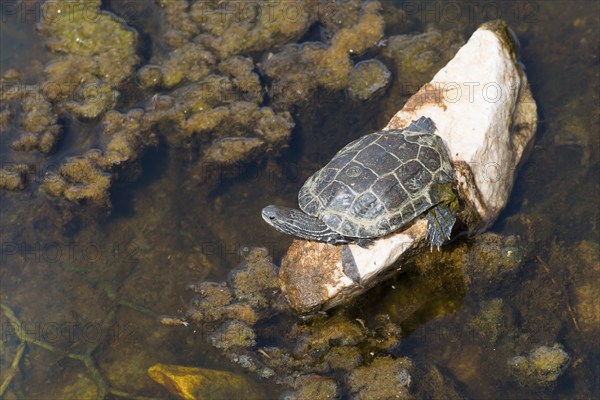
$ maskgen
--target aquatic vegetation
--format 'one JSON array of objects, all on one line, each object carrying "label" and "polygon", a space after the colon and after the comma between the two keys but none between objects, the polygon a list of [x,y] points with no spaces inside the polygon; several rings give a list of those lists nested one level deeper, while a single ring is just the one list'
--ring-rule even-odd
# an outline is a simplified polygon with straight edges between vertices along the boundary
[{"label": "aquatic vegetation", "polygon": [[315,399],[319,398],[332,399],[340,397],[340,389],[338,383],[333,379],[314,374],[302,375],[296,378],[293,383],[294,390],[285,393],[285,398],[292,400]]},{"label": "aquatic vegetation", "polygon": [[46,192],[53,196],[64,196],[67,200],[76,201],[88,199],[97,204],[105,204],[109,202],[108,191],[111,181],[110,175],[98,168],[98,161],[101,155],[97,152],[90,152],[85,157],[72,158],[62,165],[56,173],[51,173],[45,178],[43,187]]},{"label": "aquatic vegetation", "polygon": [[469,324],[469,328],[482,339],[487,341],[488,343],[493,344],[497,342],[499,338],[504,332],[506,328],[503,323],[503,309],[504,305],[502,299],[492,299],[492,300],[484,302],[480,305],[480,312]]},{"label": "aquatic vegetation", "polygon": [[320,42],[307,42],[301,45],[291,44],[284,46],[281,51],[271,54],[259,64],[260,69],[271,81],[272,90],[272,100],[277,108],[286,108],[294,104],[306,102],[317,88],[322,88],[328,90],[342,90],[348,86],[348,76],[352,69],[351,55],[362,55],[367,49],[375,47],[383,36],[384,22],[379,12],[380,4],[373,2],[362,4],[360,15],[355,25],[347,28],[341,28],[332,36],[330,45]]},{"label": "aquatic vegetation", "polygon": [[95,205],[110,205],[109,191],[112,180],[111,172],[116,173],[121,165],[127,162],[135,161],[139,155],[139,149],[156,143],[154,133],[148,128],[144,126],[144,111],[137,109],[133,109],[126,114],[122,114],[115,111],[107,112],[103,119],[103,135],[106,139],[105,151],[93,150],[88,152],[81,157],[77,157],[67,160],[56,172],[50,171],[45,176],[41,187],[49,194],[56,197],[61,196],[70,201],[90,200]]},{"label": "aquatic vegetation", "polygon": [[387,38],[387,44],[382,50],[382,56],[391,60],[395,68],[394,73],[401,83],[400,87],[403,94],[413,94],[421,85],[425,83],[452,58],[464,43],[464,39],[460,33],[454,30],[442,31],[432,29],[422,33],[411,35],[397,35]]},{"label": "aquatic vegetation", "polygon": [[443,375],[439,368],[433,365],[417,384],[419,393],[421,393],[424,398],[453,400],[461,400],[465,398],[457,388],[455,382]]},{"label": "aquatic vegetation", "polygon": [[62,128],[58,123],[58,115],[50,102],[45,99],[39,92],[39,87],[22,85],[18,81],[20,74],[8,72],[0,81],[3,88],[0,99],[2,103],[2,120],[3,130],[10,131],[15,129],[18,136],[11,142],[11,148],[15,151],[27,151],[38,150],[44,154],[51,153],[62,134]]},{"label": "aquatic vegetation", "polygon": [[26,98],[21,102],[23,115],[21,122],[21,126],[25,133],[20,136],[20,138],[12,143],[12,148],[17,151],[29,151],[36,149],[45,154],[51,152],[62,132],[61,128],[57,123],[57,115],[53,113],[51,103],[36,96]]},{"label": "aquatic vegetation", "polygon": [[482,235],[476,240],[472,249],[465,247],[467,257],[462,264],[469,283],[477,283],[472,286],[485,287],[488,285],[493,285],[503,281],[509,280],[517,274],[523,266],[529,251],[531,251],[531,243],[527,242],[516,236],[504,236],[488,232]]},{"label": "aquatic vegetation", "polygon": [[562,346],[556,344],[551,347],[547,346],[541,346],[533,350],[526,356],[518,356],[513,358],[509,361],[509,365],[515,377],[521,385],[548,385],[555,381],[565,370],[569,364],[570,358],[567,352],[563,350]]},{"label": "aquatic vegetation", "polygon": [[[395,311],[393,316],[382,314],[370,317],[365,320],[349,318],[346,310],[310,315],[301,319],[288,308],[278,285],[276,268],[265,249],[259,248],[242,249],[243,261],[230,272],[228,282],[219,283],[203,281],[188,286],[196,293],[185,315],[163,318],[164,325],[189,325],[195,329],[211,326],[208,342],[222,351],[230,360],[264,378],[270,379],[289,388],[287,394],[293,398],[300,398],[316,390],[362,398],[386,398],[400,393],[402,397],[410,397],[413,380],[417,380],[417,389],[426,392],[458,394],[453,382],[437,370],[436,382],[425,382],[426,376],[416,371],[411,360],[397,354],[403,332],[398,322],[408,319],[421,306],[411,307],[419,297],[431,298],[431,292],[422,291],[424,287],[439,291],[448,290],[448,282],[460,280],[463,275],[469,279],[470,285],[479,285],[480,281],[487,279],[489,271],[469,268],[470,262],[484,256],[486,265],[506,265],[506,248],[523,251],[519,242],[513,237],[504,238],[496,234],[488,233],[475,238],[471,245],[463,243],[449,251],[429,253],[413,260],[425,281],[415,287],[407,286],[399,289],[394,304],[408,309],[403,314]],[[499,341],[514,330],[503,300],[497,298],[480,303],[480,313],[462,328],[471,335],[475,333],[486,344],[494,344],[499,352],[514,348],[513,340]],[[473,354],[463,348],[452,360],[453,366],[467,376],[472,376]],[[444,308],[442,304],[430,318],[454,313],[455,308],[450,301]],[[511,263],[504,276],[508,280],[523,265],[520,261],[515,264]],[[472,351],[482,352],[483,347],[472,345]],[[278,325],[278,321],[287,321],[286,325]],[[494,254],[489,251],[493,242]],[[458,327],[456,335],[463,334]]]},{"label": "aquatic vegetation", "polygon": [[25,188],[27,172],[28,172],[29,168],[26,164],[11,164],[13,165],[8,165],[0,169],[0,188],[5,190],[14,191],[19,191]]},{"label": "aquatic vegetation", "polygon": [[314,20],[314,13],[310,12],[313,5],[308,3],[307,8],[299,8],[291,12],[298,11],[292,18],[287,17],[289,5],[284,3],[263,3],[259,2],[235,4],[229,5],[216,1],[202,2],[193,2],[189,8],[187,2],[161,0],[160,5],[165,9],[168,31],[165,36],[172,47],[179,48],[195,36],[198,42],[209,49],[220,59],[225,59],[233,55],[266,50],[278,44],[299,39],[305,33],[309,26]]},{"label": "aquatic vegetation", "polygon": [[[406,389],[410,384],[412,363],[406,358],[391,358],[400,338],[400,328],[384,316],[378,316],[372,325],[366,325],[364,321],[352,320],[342,312],[329,317],[316,315],[303,322],[286,307],[278,284],[275,265],[271,261],[266,250],[262,248],[243,249],[244,260],[230,274],[228,283],[201,282],[189,286],[198,296],[193,299],[185,316],[162,318],[163,325],[215,326],[207,339],[215,347],[221,349],[230,360],[262,377],[271,379],[290,388],[292,398],[321,389],[329,393],[352,391],[378,390],[384,393]],[[355,370],[346,387],[341,378],[334,379],[330,377],[335,370],[345,376]],[[370,390],[363,386],[385,370],[390,380],[369,383]],[[288,327],[279,327],[273,323],[280,319],[289,321]]]},{"label": "aquatic vegetation", "polygon": [[[57,56],[45,69],[47,88],[46,95],[49,100],[56,102],[59,109],[63,107],[77,118],[88,119],[96,118],[116,105],[119,86],[132,75],[134,66],[138,61],[135,48],[136,33],[111,14],[100,11],[100,1],[87,1],[76,4],[70,1],[58,1],[47,7],[49,14],[41,21],[40,30],[49,37],[48,46]],[[74,87],[67,87],[70,82]]]},{"label": "aquatic vegetation", "polygon": [[408,398],[410,397],[408,389],[411,384],[411,376],[409,371],[413,366],[411,361],[407,358],[377,358],[368,366],[360,367],[353,371],[349,378],[349,386],[352,397],[357,399]]},{"label": "aquatic vegetation", "polygon": [[[65,135],[72,137],[79,133],[65,128],[65,122],[73,118],[85,123],[103,122],[90,130],[99,140],[81,138],[80,141],[95,145],[76,157],[85,161],[65,160],[62,168],[46,177],[41,186],[47,194],[83,203],[110,205],[110,188],[126,170],[140,170],[135,164],[147,148],[163,140],[173,147],[176,156],[195,160],[188,172],[202,183],[210,185],[222,177],[222,171],[230,165],[243,165],[280,154],[287,146],[295,123],[291,112],[294,106],[307,103],[316,90],[337,91],[348,90],[352,96],[366,101],[389,84],[390,72],[378,59],[360,62],[354,59],[385,49],[386,42],[381,42],[385,25],[380,3],[353,1],[343,3],[309,2],[290,18],[289,3],[258,3],[231,8],[219,2],[159,1],[168,51],[158,52],[144,65],[140,65],[138,34],[116,16],[101,10],[99,1],[76,3],[52,2],[51,12],[41,23],[40,30],[47,38],[52,57],[44,69],[45,79],[33,88],[21,85],[19,72],[8,71],[2,82],[13,86],[2,94],[4,99],[16,105],[17,113],[6,107],[0,109],[2,125],[21,127],[21,132],[14,132],[13,149],[20,151],[38,150],[46,155],[57,148],[59,139]],[[316,24],[321,27],[320,41],[296,42]],[[6,180],[15,174],[6,171],[4,188],[20,188],[29,182]],[[122,94],[138,90],[136,108],[127,109],[129,99]],[[439,47],[440,40],[429,40],[418,49]],[[444,35],[443,43],[448,46],[454,37]],[[393,58],[401,55],[382,52],[383,57]],[[81,172],[66,172],[80,166]],[[198,174],[193,170],[212,171]]]},{"label": "aquatic vegetation", "polygon": [[365,101],[381,94],[389,84],[391,79],[391,73],[383,63],[375,59],[359,62],[353,67],[348,76],[348,92],[352,98]]}]

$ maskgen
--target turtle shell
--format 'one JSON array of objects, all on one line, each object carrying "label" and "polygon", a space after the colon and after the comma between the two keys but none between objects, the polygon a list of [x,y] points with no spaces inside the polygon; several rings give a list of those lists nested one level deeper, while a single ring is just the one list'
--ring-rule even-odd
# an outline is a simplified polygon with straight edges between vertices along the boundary
[{"label": "turtle shell", "polygon": [[[452,182],[452,167],[447,150],[441,138],[433,133],[433,122],[425,117],[402,130],[380,131],[366,135],[346,146],[335,155],[329,163],[309,178],[299,192],[299,206],[305,213],[317,217],[333,230],[345,236],[359,238],[371,238],[383,236],[403,226],[442,200],[440,186]],[[430,124],[419,123],[423,121]]]}]

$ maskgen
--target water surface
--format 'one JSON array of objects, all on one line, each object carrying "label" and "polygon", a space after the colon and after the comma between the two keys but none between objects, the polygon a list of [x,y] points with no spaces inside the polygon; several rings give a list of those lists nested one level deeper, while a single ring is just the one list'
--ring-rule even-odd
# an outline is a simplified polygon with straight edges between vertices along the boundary
[{"label": "water surface", "polygon": [[[245,167],[240,176],[222,180],[210,192],[189,177],[188,154],[162,141],[139,161],[143,171],[139,179],[117,181],[111,190],[112,210],[89,210],[57,201],[38,191],[45,169],[59,164],[66,156],[80,154],[93,140],[94,124],[72,121],[56,152],[48,156],[13,152],[3,133],[0,149],[3,164],[24,161],[37,167],[25,192],[0,192],[2,250],[0,291],[2,304],[10,307],[28,335],[53,347],[49,349],[29,344],[6,398],[58,398],[69,387],[93,387],[93,374],[76,355],[89,354],[88,359],[110,386],[132,394],[162,398],[168,394],[145,376],[147,367],[159,362],[244,372],[207,343],[202,332],[162,326],[155,316],[183,312],[192,296],[185,288],[189,283],[203,279],[222,281],[241,260],[237,249],[243,246],[266,246],[278,262],[292,239],[270,229],[260,218],[260,208],[272,203],[294,206],[298,190],[306,178],[347,142],[380,128],[402,104],[391,104],[394,86],[384,97],[364,106],[337,96],[333,105],[309,104],[294,113],[295,127],[289,150],[277,159]],[[519,173],[508,205],[491,231],[505,235],[520,235],[533,249],[516,283],[498,286],[493,293],[474,293],[440,287],[427,294],[427,300],[414,307],[394,289],[421,278],[411,273],[370,292],[351,310],[355,315],[389,313],[405,330],[401,352],[419,365],[436,365],[457,381],[469,398],[590,398],[599,395],[598,372],[599,298],[590,284],[598,284],[599,160],[598,73],[599,3],[588,1],[505,1],[444,3],[396,2],[409,14],[442,29],[460,29],[467,37],[484,21],[499,17],[508,21],[521,40],[521,54],[539,110],[540,123],[532,153]],[[571,366],[556,384],[541,389],[521,388],[512,380],[498,379],[495,373],[513,354],[509,345],[481,347],[472,336],[460,334],[462,324],[478,314],[483,301],[501,298],[521,331],[530,337],[531,347],[560,343],[571,356]],[[27,84],[37,82],[49,57],[42,37],[35,29],[35,22],[5,11],[2,16],[0,67],[3,75],[9,68],[21,71]],[[160,27],[159,11],[151,1],[135,9],[137,14],[123,15],[153,46],[141,48],[142,61],[163,50],[160,37],[152,38],[152,28]],[[19,341],[5,313],[2,317],[2,378],[11,363]],[[282,388],[263,382],[276,397]],[[504,332],[499,344],[505,343],[515,332]],[[118,12],[114,1],[104,4]]]}]

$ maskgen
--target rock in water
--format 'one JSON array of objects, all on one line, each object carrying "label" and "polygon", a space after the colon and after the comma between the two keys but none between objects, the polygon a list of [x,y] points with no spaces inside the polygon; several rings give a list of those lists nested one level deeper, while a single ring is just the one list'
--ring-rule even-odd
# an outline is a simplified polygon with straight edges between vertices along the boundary
[{"label": "rock in water", "polygon": [[348,92],[351,98],[362,101],[371,99],[378,94],[382,94],[389,84],[391,80],[391,73],[381,61],[374,59],[358,62],[350,72],[348,76]]},{"label": "rock in water", "polygon": [[171,393],[178,398],[187,400],[202,399],[214,399],[235,398],[239,397],[240,393],[244,393],[245,398],[252,398],[257,399],[264,398],[265,394],[263,391],[243,376],[229,372],[200,368],[161,364],[156,364],[148,369],[148,375],[155,381],[163,386]]},{"label": "rock in water", "polygon": [[523,356],[518,356],[511,359],[508,364],[511,371],[518,382],[523,386],[544,386],[553,383],[565,370],[568,366],[571,359],[568,353],[563,350],[562,346],[556,344],[551,347],[547,346],[541,346],[531,351],[527,357]]},{"label": "rock in water", "polygon": [[[437,73],[431,81],[420,89],[390,121],[384,129],[401,129],[423,116],[431,118],[448,149],[454,168],[456,187],[463,206],[456,215],[468,230],[482,231],[491,225],[507,203],[517,172],[531,143],[537,127],[537,107],[530,90],[527,78],[517,58],[514,36],[503,21],[493,21],[482,25],[449,63]],[[300,313],[334,307],[363,292],[403,268],[401,263],[395,263],[421,251],[429,250],[427,239],[427,219],[423,217],[417,219],[405,229],[375,240],[368,249],[354,244],[337,246],[306,240],[294,240],[283,261],[279,276],[282,289],[291,307]],[[353,271],[349,277],[344,271]]]}]

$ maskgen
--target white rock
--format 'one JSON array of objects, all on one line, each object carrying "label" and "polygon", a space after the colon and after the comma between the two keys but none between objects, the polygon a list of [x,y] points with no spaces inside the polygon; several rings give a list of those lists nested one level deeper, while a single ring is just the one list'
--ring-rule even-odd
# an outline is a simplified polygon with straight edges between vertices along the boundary
[{"label": "white rock", "polygon": [[[508,201],[517,170],[537,128],[537,109],[530,92],[526,76],[517,60],[511,35],[503,22],[491,22],[480,27],[447,65],[435,75],[431,82],[423,86],[390,121],[384,129],[400,129],[422,116],[428,116],[434,121],[439,135],[447,146],[453,163],[459,196],[466,205],[457,217],[471,230],[483,230],[492,224]],[[364,291],[389,275],[391,265],[402,270],[402,264],[395,262],[419,251],[430,251],[426,238],[427,224],[424,218],[419,218],[406,229],[376,240],[373,246],[367,249],[354,245],[333,246],[302,240],[295,240],[283,261],[280,276],[282,288],[293,308],[301,312],[331,308]],[[327,265],[314,260],[326,260]],[[321,274],[328,270],[327,277]]]}]

